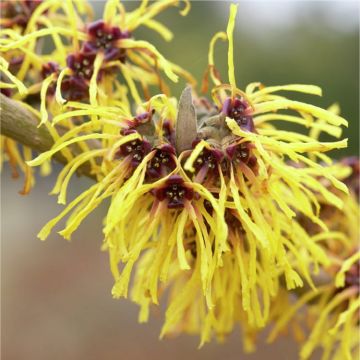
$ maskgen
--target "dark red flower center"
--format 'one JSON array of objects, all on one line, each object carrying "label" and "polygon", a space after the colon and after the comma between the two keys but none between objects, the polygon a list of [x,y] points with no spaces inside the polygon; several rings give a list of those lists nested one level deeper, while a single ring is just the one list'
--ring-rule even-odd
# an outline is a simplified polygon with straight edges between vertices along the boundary
[{"label": "dark red flower center", "polygon": [[[62,82],[61,86],[62,94],[64,98],[70,101],[80,101],[88,98],[89,94],[89,87],[88,83],[91,78],[93,74],[93,66],[95,58],[95,54],[86,53],[82,52],[68,55],[66,60],[68,68],[72,70],[72,74],[65,76]],[[53,71],[52,66],[48,66],[48,70]]]},{"label": "dark red flower center", "polygon": [[236,98],[232,99],[228,98],[223,102],[222,112],[228,117],[234,119],[241,128],[254,133],[255,129],[253,119],[251,113],[252,110],[248,103],[243,99]]},{"label": "dark red flower center", "polygon": [[70,54],[67,58],[67,66],[73,71],[74,75],[75,76],[89,80],[90,80],[93,73],[93,68],[95,57],[95,55],[82,52],[80,52],[76,54]]},{"label": "dark red flower center", "polygon": [[[151,151],[151,147],[150,143],[145,140],[136,139],[136,140],[131,141],[121,145],[119,151],[117,152],[117,156],[125,157],[128,156],[131,158],[131,164],[133,167],[137,167],[141,162],[146,155],[147,154]],[[123,134],[125,135],[133,132],[135,131],[129,131],[126,133]]]},{"label": "dark red flower center", "polygon": [[195,169],[198,170],[205,166],[208,170],[212,171],[217,169],[217,166],[221,161],[223,157],[223,153],[219,150],[214,149],[210,149],[204,148],[195,161],[194,164]]},{"label": "dark red flower center", "polygon": [[169,177],[165,184],[160,188],[156,189],[152,191],[153,195],[160,201],[167,200],[167,207],[171,209],[176,209],[183,208],[185,201],[190,201],[194,198],[194,193],[193,189],[187,186],[181,176],[177,175],[174,175]]},{"label": "dark red flower center", "polygon": [[66,76],[62,82],[61,85],[61,89],[63,98],[69,101],[79,101],[87,99],[89,95],[89,89],[88,85],[84,79],[80,77],[74,76]]},{"label": "dark red flower center", "polygon": [[95,53],[99,50],[103,50],[105,54],[105,61],[114,60],[119,60],[123,62],[125,61],[126,53],[125,49],[120,49],[117,43],[117,40],[129,38],[130,36],[129,32],[125,31],[121,31],[119,27],[115,27],[105,24],[103,20],[99,20],[94,22],[88,26],[87,31],[89,36],[89,40],[85,42],[83,48],[85,52],[95,52]]},{"label": "dark red flower center", "polygon": [[226,152],[228,156],[233,162],[237,163],[242,162],[246,163],[249,159],[250,155],[249,143],[241,143],[243,144],[230,145],[226,150]]},{"label": "dark red flower center", "polygon": [[49,63],[43,64],[41,72],[43,79],[44,79],[54,73],[58,73],[60,69],[59,65],[57,63],[50,61]]},{"label": "dark red flower center", "polygon": [[156,149],[156,153],[147,166],[147,175],[151,178],[159,178],[165,176],[170,172],[175,169],[176,163],[174,158],[175,154],[175,149],[170,145],[165,145],[160,148]]},{"label": "dark red flower center", "polygon": [[[228,158],[235,167],[237,163],[238,164],[245,164],[252,169],[256,174],[256,169],[257,161],[256,157],[251,152],[252,147],[251,143],[247,142],[248,143],[243,143],[239,144],[231,145],[226,148],[226,153]],[[225,172],[229,170],[227,167],[228,163],[224,162],[221,164],[224,165],[223,171]]]}]

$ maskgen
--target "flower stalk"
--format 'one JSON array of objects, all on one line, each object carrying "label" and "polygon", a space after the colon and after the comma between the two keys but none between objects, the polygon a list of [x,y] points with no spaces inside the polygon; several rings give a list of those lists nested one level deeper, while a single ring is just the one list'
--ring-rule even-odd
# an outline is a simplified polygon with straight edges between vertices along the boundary
[{"label": "flower stalk", "polygon": [[[0,121],[1,134],[6,136],[35,151],[42,153],[50,150],[54,144],[54,139],[51,134],[51,128],[43,126],[39,126],[39,118],[31,111],[29,107],[18,101],[13,100],[0,93],[0,108],[1,112]],[[77,171],[78,175],[83,175],[93,179],[95,178],[88,163],[84,163]],[[53,158],[61,164],[65,165],[69,162],[61,152],[57,152]],[[90,145],[91,149],[97,149],[101,146],[96,140],[92,140]],[[64,134],[66,129],[56,124],[56,127],[58,134]],[[80,149],[73,148],[74,153],[80,153]]]}]

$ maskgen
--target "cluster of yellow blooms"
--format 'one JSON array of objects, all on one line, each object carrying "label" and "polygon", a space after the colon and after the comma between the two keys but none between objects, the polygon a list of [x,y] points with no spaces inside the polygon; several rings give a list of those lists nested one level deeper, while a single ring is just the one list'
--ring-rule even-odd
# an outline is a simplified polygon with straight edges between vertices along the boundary
[{"label": "cluster of yellow blooms", "polygon": [[[294,330],[295,337],[305,343],[301,351],[301,359],[308,359],[317,346],[324,347],[324,359],[353,359],[358,353],[357,339],[353,332],[359,325],[359,306],[358,196],[359,161],[355,158],[334,163],[325,153],[330,150],[346,147],[348,141],[319,142],[319,135],[324,132],[338,139],[347,122],[340,114],[336,104],[327,110],[279,95],[281,91],[321,95],[321,89],[312,85],[265,86],[260,83],[250,83],[243,92],[236,85],[233,52],[233,35],[237,6],[231,5],[227,31],[215,34],[211,41],[205,83],[212,82],[210,101],[196,94],[195,81],[189,73],[167,59],[150,43],[133,38],[133,30],[142,25],[156,31],[168,41],[173,37],[171,31],[153,18],[170,6],[179,6],[181,16],[190,10],[190,3],[171,0],[156,1],[150,4],[144,0],[136,10],[127,13],[119,0],[107,0],[102,20],[93,21],[92,8],[83,0],[64,0],[5,2],[2,6],[0,49],[1,92],[28,107],[39,118],[39,126],[47,127],[54,140],[53,148],[32,159],[31,149],[23,148],[23,157],[16,142],[2,136],[3,152],[15,169],[17,163],[25,172],[26,180],[23,192],[28,192],[33,184],[32,166],[42,166],[43,173],[48,173],[52,156],[60,151],[68,162],[59,174],[52,192],[66,208],[43,227],[38,236],[44,240],[59,221],[67,216],[66,227],[58,233],[68,240],[86,217],[108,197],[111,201],[104,222],[103,249],[109,253],[110,266],[115,282],[112,291],[114,297],[127,297],[131,282],[130,298],[140,306],[139,322],[147,322],[151,306],[166,297],[168,304],[161,336],[182,332],[199,334],[203,345],[214,337],[222,341],[238,323],[242,327],[245,350],[252,351],[256,337],[267,325],[271,325],[270,342],[285,328]],[[85,164],[89,164],[95,183],[70,202],[66,199],[70,178]],[[228,84],[221,80],[214,63],[214,51],[217,40],[228,40]],[[171,96],[163,75],[173,82],[182,76],[189,84],[178,101]],[[308,135],[279,129],[275,125],[278,121],[299,124],[310,131]],[[303,325],[313,328],[307,340]],[[53,45],[44,47],[44,40]]]}]

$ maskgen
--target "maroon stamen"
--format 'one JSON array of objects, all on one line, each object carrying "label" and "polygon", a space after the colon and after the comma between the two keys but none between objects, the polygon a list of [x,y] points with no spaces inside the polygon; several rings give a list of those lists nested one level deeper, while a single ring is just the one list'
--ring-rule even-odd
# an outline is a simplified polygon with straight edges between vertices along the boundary
[{"label": "maroon stamen", "polygon": [[186,185],[184,181],[181,176],[177,175],[171,175],[167,180],[165,184],[161,187],[152,191],[152,194],[160,201],[167,200],[167,207],[170,209],[176,209],[183,208],[186,201],[190,201],[194,198],[194,193],[193,189]]},{"label": "maroon stamen", "polygon": [[248,159],[249,161],[250,153],[249,144],[247,143],[241,143],[243,144],[230,145],[230,146],[226,148],[226,153],[231,161],[235,162],[236,163],[242,162],[247,163]]},{"label": "maroon stamen", "polygon": [[175,150],[173,146],[169,145],[164,145],[160,148],[156,149],[155,155],[147,165],[147,174],[149,178],[153,179],[157,179],[165,176],[175,169],[176,165],[175,158]]},{"label": "maroon stamen", "polygon": [[[77,53],[68,55],[66,60],[68,68],[72,70],[72,74],[65,76],[61,84],[62,95],[66,100],[71,101],[77,101],[86,100],[89,96],[89,81],[93,74],[93,66],[96,54],[90,54],[82,52]],[[58,71],[58,66],[50,61],[43,70],[44,74],[51,71]]]},{"label": "maroon stamen", "polygon": [[79,101],[87,99],[89,95],[89,87],[85,80],[82,78],[74,76],[66,76],[63,80],[61,84],[62,97],[69,101]]},{"label": "maroon stamen", "polygon": [[240,127],[250,132],[254,132],[255,130],[253,119],[251,113],[251,108],[247,102],[243,99],[236,98],[234,99],[228,98],[224,101],[222,109],[222,113],[231,118],[235,120]]},{"label": "maroon stamen", "polygon": [[95,55],[82,52],[80,52],[76,54],[72,54],[68,55],[67,60],[66,58],[67,65],[73,72],[73,76],[74,76],[90,80],[93,73],[93,68],[95,57]]},{"label": "maroon stamen", "polygon": [[[136,139],[128,142],[120,146],[120,148],[116,154],[116,156],[125,157],[131,157],[131,165],[136,168],[141,162],[146,155],[151,151],[151,147],[150,143],[145,140]],[[135,130],[125,130],[122,135],[127,135],[131,133],[135,133]]]},{"label": "maroon stamen", "polygon": [[[256,169],[257,161],[256,157],[251,153],[252,146],[251,143],[247,142],[248,143],[243,143],[239,144],[231,145],[226,148],[226,153],[229,160],[236,166],[236,164],[245,164],[256,173]],[[223,169],[224,173],[225,172],[229,169]]]},{"label": "maroon stamen", "polygon": [[104,57],[105,61],[116,60],[120,60],[121,62],[125,62],[126,56],[126,50],[118,47],[117,41],[122,39],[126,39],[130,37],[129,31],[121,31],[119,27],[113,27],[105,24],[103,20],[99,20],[94,22],[88,26],[87,31],[89,36],[89,40],[85,42],[83,46],[83,51],[91,53],[95,53],[100,50],[104,51],[105,55]]},{"label": "maroon stamen", "polygon": [[60,69],[59,65],[56,63],[52,61],[42,65],[42,67],[41,74],[43,79],[44,79],[54,73],[59,73]]},{"label": "maroon stamen", "polygon": [[[211,181],[215,179],[218,180],[218,175],[219,165],[222,163],[224,156],[223,152],[220,150],[212,148],[211,149],[207,148],[203,148],[201,152],[195,160],[193,164],[195,171],[196,175],[194,181],[201,183],[203,183],[205,179]],[[192,143],[194,148],[199,141],[199,140],[196,140]]]},{"label": "maroon stamen", "polygon": [[222,161],[223,157],[224,156],[222,151],[217,149],[212,149],[204,148],[194,162],[194,166],[197,171],[198,171],[205,166],[207,169],[207,171],[217,172],[218,167],[217,165]]}]

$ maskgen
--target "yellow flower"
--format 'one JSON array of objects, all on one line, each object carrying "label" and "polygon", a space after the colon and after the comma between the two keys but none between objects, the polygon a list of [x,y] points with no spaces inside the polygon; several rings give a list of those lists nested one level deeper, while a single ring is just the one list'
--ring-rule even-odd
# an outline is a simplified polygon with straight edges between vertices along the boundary
[{"label": "yellow flower", "polygon": [[[128,115],[119,116],[118,121],[99,119],[96,123],[88,122],[73,128],[58,139],[52,150],[40,155],[28,164],[38,165],[46,161],[56,152],[66,149],[73,144],[81,144],[86,140],[103,140],[99,148],[88,150],[75,157],[71,158],[60,174],[54,188],[53,193],[59,193],[59,203],[65,203],[68,184],[73,173],[85,162],[90,160],[94,162],[93,170],[98,182],[70,203],[60,215],[48,223],[39,234],[39,238],[45,238],[58,221],[72,211],[66,227],[61,233],[66,238],[70,238],[71,234],[88,214],[105,198],[111,196],[112,200],[105,223],[105,246],[109,249],[112,270],[116,279],[114,295],[126,295],[128,279],[132,265],[142,251],[150,246],[162,247],[164,241],[168,244],[163,251],[169,262],[176,251],[182,269],[188,269],[183,239],[183,235],[190,222],[199,235],[199,252],[202,258],[202,275],[204,291],[208,293],[207,284],[208,271],[212,271],[226,247],[227,229],[222,215],[223,211],[209,191],[200,184],[189,182],[186,174],[181,167],[181,156],[177,158],[173,143],[173,138],[176,110],[174,102],[162,95],[153,98],[142,106],[145,111],[132,118]],[[127,262],[127,267],[122,276],[118,273],[117,266],[121,260]],[[205,200],[209,203],[215,216],[211,217],[203,204]],[[164,228],[158,225],[161,219],[165,219],[171,226]],[[152,240],[155,234],[165,240],[155,242]],[[211,247],[215,241],[216,256],[214,260]],[[79,132],[90,131],[90,134],[78,136]],[[125,236],[125,232],[131,231],[132,236]],[[97,132],[105,128],[107,132]]]},{"label": "yellow flower", "polygon": [[[62,136],[54,134],[55,143],[52,149],[28,163],[32,166],[40,165],[60,150],[69,161],[57,178],[53,193],[59,194],[58,201],[65,205],[68,185],[72,175],[85,163],[89,164],[96,183],[69,203],[63,211],[40,231],[39,237],[44,240],[60,219],[69,215],[65,228],[59,233],[68,239],[85,217],[108,197],[111,201],[104,223],[104,249],[109,252],[110,265],[115,281],[112,292],[114,297],[127,296],[133,268],[139,266],[133,289],[133,300],[141,305],[140,321],[147,321],[150,303],[158,304],[161,294],[169,287],[171,294],[162,335],[182,331],[201,333],[201,344],[210,340],[213,334],[220,340],[239,322],[246,332],[245,347],[251,351],[256,333],[266,325],[270,317],[270,304],[277,295],[281,283],[289,290],[308,284],[314,290],[313,275],[319,272],[319,267],[332,264],[326,251],[304,224],[304,218],[321,229],[320,234],[330,234],[327,222],[321,216],[321,202],[325,201],[331,206],[341,210],[347,187],[335,176],[337,168],[324,152],[346,146],[346,140],[325,143],[318,141],[315,132],[323,131],[337,138],[341,136],[341,125],[347,126],[346,120],[332,112],[278,95],[279,90],[321,95],[321,89],[312,85],[265,86],[259,83],[252,83],[243,91],[236,87],[233,56],[233,32],[237,7],[232,4],[227,33],[217,33],[210,44],[208,72],[214,84],[211,101],[205,104],[195,97],[193,102],[190,88],[184,91],[179,102],[163,94],[154,96],[144,103],[138,99],[129,77],[126,82],[137,105],[137,114],[133,116],[126,96],[115,81],[117,92],[110,98],[105,97],[107,85],[97,78],[105,65],[115,66],[100,35],[117,33],[108,21],[108,14],[119,8],[116,1],[110,1],[105,9],[104,22],[94,23],[87,33],[78,31],[78,40],[87,44],[93,31],[98,40],[104,48],[91,60],[87,57],[92,53],[84,50],[79,59],[74,55],[63,70],[52,79],[57,82],[55,96],[61,104],[63,80],[77,68],[78,59],[94,64],[89,75],[89,105],[74,99],[65,103],[52,119],[52,124],[63,124],[67,130]],[[214,64],[214,46],[217,39],[228,39],[229,84],[221,83]],[[170,2],[156,3],[143,14],[147,1],[127,21],[134,26]],[[272,124],[278,120],[301,124],[312,131],[309,136],[279,129]],[[129,57],[134,44],[150,49],[142,43],[126,38],[119,41]],[[169,77],[173,77],[177,69],[153,52]],[[75,144],[83,151],[75,156],[72,150]],[[279,110],[294,110],[294,114],[283,113]],[[117,57],[126,53],[115,51]],[[80,65],[79,72],[87,71]],[[328,183],[337,191],[330,190]]]},{"label": "yellow flower", "polygon": [[[277,306],[278,298],[274,300],[275,311],[272,310],[274,325],[268,339],[272,341],[287,327],[293,328],[295,336],[302,344],[300,355],[301,359],[308,359],[317,347],[323,348],[322,359],[356,359],[359,355],[359,346],[357,334],[359,333],[359,311],[360,307],[359,288],[360,253],[358,247],[360,211],[358,202],[359,178],[359,160],[354,158],[346,158],[339,163],[338,173],[348,174],[343,181],[349,185],[350,195],[341,195],[344,201],[344,208],[340,210],[334,208],[321,198],[321,217],[329,226],[329,232],[321,232],[319,228],[313,227],[307,228],[314,242],[321,244],[330,260],[330,264],[322,270],[317,279],[319,286],[316,291],[307,290],[295,301],[288,300],[287,304],[282,301],[281,308]],[[303,329],[304,325],[309,328],[310,334],[306,336]],[[284,299],[290,295],[281,292],[278,296]],[[332,191],[337,192],[337,190],[330,187]]]},{"label": "yellow flower", "polygon": [[[61,16],[55,12],[64,7],[62,2],[50,0],[45,2],[39,1],[20,1],[6,1],[1,4],[1,14],[0,23],[2,28],[0,42],[2,55],[0,58],[0,70],[1,76],[0,89],[1,93],[16,100],[24,99],[30,95],[36,94],[40,88],[37,84],[41,71],[41,65],[44,61],[40,53],[38,55],[39,42],[31,41],[24,46],[21,40],[27,37],[33,32],[38,31],[41,27],[50,29],[57,25],[66,23],[66,16]],[[27,194],[31,189],[35,182],[33,171],[25,162],[32,159],[33,155],[30,148],[21,145],[9,138],[2,136],[1,161],[7,159],[12,169],[14,178],[18,176],[17,168],[21,169],[25,176],[24,185],[21,194]],[[50,164],[47,162],[42,165],[41,171],[41,175],[48,175],[51,170]],[[81,14],[84,14],[84,9],[88,6],[84,3],[80,4],[77,0],[77,6]],[[60,38],[57,34],[53,34],[54,43],[57,45],[61,43]],[[38,112],[32,106],[26,105],[34,114],[39,116]],[[20,46],[12,46],[17,42]]]},{"label": "yellow flower", "polygon": [[[326,265],[330,263],[324,250],[307,233],[296,217],[300,214],[327,232],[326,223],[319,218],[320,202],[316,195],[320,193],[332,207],[342,208],[342,200],[317,180],[320,175],[343,193],[347,192],[346,186],[337,179],[335,166],[324,167],[313,160],[317,158],[330,164],[330,159],[322,152],[346,146],[346,141],[330,143],[319,143],[316,138],[279,130],[270,125],[270,121],[287,121],[301,124],[309,128],[324,131],[336,137],[341,135],[340,125],[347,125],[346,120],[332,113],[314,106],[273,95],[277,90],[296,91],[320,95],[321,91],[317,86],[294,85],[267,87],[257,83],[249,85],[244,93],[237,89],[233,72],[232,47],[230,43],[229,50],[229,77],[231,85],[218,84],[215,76],[214,100],[218,107],[210,107],[209,115],[200,120],[197,144],[192,152],[184,152],[184,169],[194,184],[200,183],[212,193],[221,206],[228,229],[228,248],[221,256],[221,263],[213,272],[208,273],[208,281],[211,285],[211,301],[198,290],[202,287],[202,263],[198,255],[198,241],[191,232],[191,241],[185,236],[184,243],[188,249],[187,254],[191,272],[181,272],[182,268],[173,263],[174,273],[167,282],[160,277],[164,288],[171,287],[170,300],[162,335],[184,331],[201,334],[201,344],[209,340],[213,333],[220,339],[231,331],[237,321],[248,330],[245,346],[246,350],[252,350],[255,335],[269,320],[269,302],[277,293],[280,279],[284,276],[287,290],[304,285],[299,273],[315,289],[309,270],[315,265],[314,272],[318,271],[319,264]],[[155,294],[161,256],[158,250],[150,249],[140,263],[134,287],[133,298],[141,306],[140,321],[147,321],[150,303],[159,301]],[[227,35],[231,43],[235,9],[233,5]],[[279,109],[294,109],[299,115],[278,114]],[[209,215],[213,215],[211,205],[204,202]],[[210,61],[210,71],[216,75],[214,64]],[[232,97],[226,97],[226,89],[232,90]],[[263,299],[263,305],[259,304],[258,295]],[[291,161],[298,164],[295,168]],[[222,37],[218,34],[214,39]],[[210,58],[213,52],[211,47]]]},{"label": "yellow flower", "polygon": [[[164,58],[153,45],[146,41],[133,39],[132,33],[140,26],[146,26],[162,35],[169,42],[172,38],[172,32],[153,18],[170,6],[179,6],[180,0],[167,0],[150,4],[144,0],[139,7],[131,12],[127,12],[119,0],[108,1],[104,7],[103,19],[91,22],[92,11],[86,1],[69,1],[62,2],[50,0],[34,8],[32,15],[27,17],[24,33],[19,34],[16,30],[8,29],[2,31],[3,37],[0,41],[0,51],[9,54],[15,51],[20,51],[22,56],[21,66],[16,75],[20,81],[31,80],[29,92],[34,93],[41,92],[41,123],[47,122],[49,109],[55,115],[62,111],[61,105],[68,101],[88,101],[94,106],[98,105],[99,97],[103,98],[101,103],[113,105],[114,101],[122,100],[122,92],[116,91],[119,86],[126,84],[135,102],[141,105],[143,97],[150,98],[149,85],[158,85],[163,93],[168,91],[158,71],[163,70],[172,81],[177,81],[179,75],[184,76],[190,83],[194,83],[192,76],[187,72]],[[43,53],[39,54],[37,48],[41,40],[51,36],[55,49],[49,54]],[[179,12],[185,16],[191,6],[185,0],[186,7]],[[135,82],[141,85],[144,95],[140,95]],[[54,94],[57,103],[51,102]],[[61,9],[66,16],[61,14]]]},{"label": "yellow flower", "polygon": [[[36,105],[31,110],[40,120],[39,126],[45,124],[57,144],[61,136],[55,128],[49,126],[48,119],[54,124],[61,119],[61,125],[65,131],[73,128],[72,115],[77,116],[77,122],[86,122],[90,118],[95,121],[99,115],[93,112],[95,108],[100,112],[100,104],[127,110],[129,106],[127,95],[128,89],[138,105],[142,102],[142,97],[150,97],[149,85],[166,85],[157,72],[162,69],[173,81],[177,80],[177,74],[186,77],[189,82],[195,82],[190,74],[176,65],[166,60],[153,45],[145,41],[132,39],[132,33],[138,26],[146,26],[156,31],[168,41],[172,39],[172,32],[153,18],[169,6],[180,6],[180,1],[167,0],[150,4],[146,1],[142,2],[139,8],[127,13],[120,1],[112,0],[107,2],[104,10],[103,19],[93,22],[93,12],[91,6],[84,0],[66,1],[49,0],[33,2],[22,1],[6,2],[2,7],[0,49],[2,53],[0,72],[5,81],[1,81],[0,86],[1,91],[14,99],[27,102],[30,95],[36,100],[36,96],[40,96],[40,111],[36,111]],[[30,149],[25,150],[26,156],[23,160],[17,146],[12,140],[5,140],[3,149],[8,153],[1,158],[10,158],[12,164],[16,161],[26,176],[24,192],[28,192],[34,181],[31,169],[24,163],[32,158]],[[54,50],[48,51],[43,46],[43,40],[50,37],[53,43]],[[63,154],[70,162],[73,158],[69,149],[63,149]],[[145,94],[141,97],[134,82],[140,82]],[[44,163],[42,173],[47,175],[50,171],[49,163]],[[185,7],[181,12],[182,16],[187,14],[190,4],[185,0]],[[82,150],[90,150],[86,143],[80,143]],[[80,118],[76,110],[82,112]],[[89,101],[89,106],[83,103]]]},{"label": "yellow flower", "polygon": [[[203,294],[202,287],[200,253],[198,255],[196,235],[187,233],[188,239],[187,244],[188,260],[191,270],[184,272],[176,261],[172,261],[168,266],[169,277],[164,279],[160,276],[159,295],[167,294],[167,306],[164,324],[161,331],[161,337],[183,333],[200,335],[200,346],[209,341],[214,337],[222,343],[238,324],[242,330],[244,347],[246,351],[253,351],[256,335],[266,324],[268,319],[271,299],[277,292],[279,284],[278,274],[271,271],[271,259],[267,258],[256,259],[253,249],[247,253],[243,244],[239,241],[231,247],[231,250],[222,255],[222,266],[216,269],[213,274],[211,290],[212,305],[210,308]],[[149,249],[143,256],[138,263],[131,299],[140,305],[139,322],[146,322],[149,316],[150,306],[153,301],[151,288],[157,283],[158,262],[153,259],[161,259],[157,249]]]},{"label": "yellow flower", "polygon": [[[309,291],[302,295],[294,302],[289,302],[286,306],[282,305],[280,316],[274,320],[274,326],[268,339],[271,343],[286,326],[294,329],[296,337],[303,342],[300,354],[301,359],[309,359],[312,354],[317,347],[323,347],[323,352],[322,359],[356,359],[359,355],[359,345],[357,335],[359,331],[359,311],[360,307],[359,294],[359,264],[360,254],[358,250],[355,254],[344,260],[343,265],[337,273],[335,278],[335,282],[327,285],[319,286],[317,291]],[[310,335],[306,336],[301,328],[301,324],[305,322],[310,330]],[[302,308],[306,305],[305,316],[301,313]],[[289,295],[282,293],[283,298]]]},{"label": "yellow flower", "polygon": [[[234,72],[232,34],[237,6],[231,5],[230,18],[226,36],[229,40],[228,64],[230,85],[222,84],[216,75],[213,58],[215,41],[226,35],[222,33],[216,34],[210,45],[209,66],[215,86],[212,91],[215,104],[207,117],[203,118],[199,125],[198,135],[201,139],[185,163],[184,169],[193,174],[192,181],[201,183],[219,198],[224,196],[226,200],[225,206],[237,219],[248,241],[254,241],[258,252],[270,253],[277,267],[283,269],[288,290],[302,285],[303,281],[292,266],[290,260],[294,258],[299,263],[298,270],[311,286],[313,286],[309,272],[310,263],[319,264],[327,264],[328,260],[320,246],[313,242],[295,218],[298,213],[327,231],[327,226],[319,217],[320,204],[315,194],[319,193],[332,205],[338,208],[342,207],[342,200],[316,179],[320,175],[342,192],[347,192],[347,187],[334,176],[334,170],[332,166],[325,167],[310,158],[319,159],[331,165],[331,160],[323,153],[332,149],[346,147],[346,140],[326,143],[322,143],[312,137],[275,128],[271,123],[275,121],[287,121],[301,124],[311,129],[319,129],[336,137],[341,135],[340,125],[347,125],[346,120],[331,112],[302,102],[291,100],[273,93],[280,91],[293,91],[321,95],[321,89],[312,85],[291,85],[266,87],[259,83],[253,83],[247,86],[244,93],[236,87]],[[281,109],[297,111],[294,115],[282,114]],[[229,89],[231,97],[225,94]]]}]

